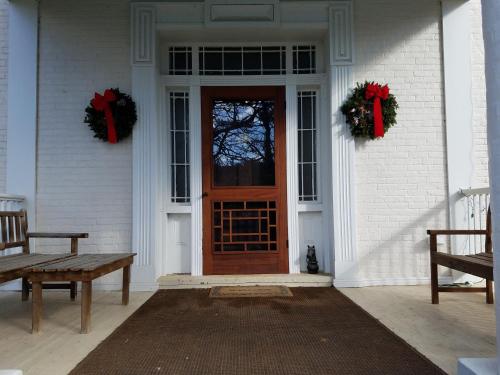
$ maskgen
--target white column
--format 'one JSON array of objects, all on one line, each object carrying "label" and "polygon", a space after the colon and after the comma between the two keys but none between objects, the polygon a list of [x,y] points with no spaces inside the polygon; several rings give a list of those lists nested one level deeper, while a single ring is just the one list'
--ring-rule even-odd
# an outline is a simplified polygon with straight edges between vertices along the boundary
[{"label": "white column", "polygon": [[38,0],[16,0],[9,3],[9,35],[8,68],[7,149],[6,187],[7,193],[26,196],[26,207],[28,211],[30,228],[36,228],[36,200],[36,155],[37,145],[36,141],[37,127],[37,103],[38,87],[37,83],[38,53]]},{"label": "white column", "polygon": [[340,1],[332,3],[330,10],[330,37],[329,41],[330,57],[331,120],[332,138],[332,183],[334,242],[334,285],[339,286],[357,286],[358,272],[356,245],[356,229],[355,148],[354,140],[351,136],[340,107],[346,98],[353,85],[353,6],[351,1]]},{"label": "white column", "polygon": [[133,251],[138,252],[133,265],[132,280],[133,288],[143,290],[156,288],[157,274],[155,264],[155,252],[159,250],[157,235],[159,222],[158,189],[158,155],[157,92],[157,85],[155,25],[155,8],[146,5],[133,4],[131,9],[132,25],[132,96],[137,105],[138,119],[133,132],[133,230],[132,237]]},{"label": "white column", "polygon": [[500,21],[500,2],[497,0],[482,0],[483,31],[485,43],[486,80],[487,98],[487,115],[489,162],[489,171],[491,191],[492,222],[494,258],[495,262],[494,275],[495,280],[499,281],[495,283],[496,309],[497,351],[497,372],[500,372],[500,299],[500,193]]},{"label": "white column", "polygon": [[[443,50],[445,94],[448,186],[450,228],[467,228],[467,200],[463,198],[460,189],[471,187],[473,174],[472,109],[472,90],[471,49],[470,2],[462,0],[442,0]],[[467,238],[463,236],[455,236],[452,240],[452,249],[458,254],[463,254],[467,244]],[[459,272],[454,272],[455,277],[464,275]]]},{"label": "white column", "polygon": [[500,197],[500,21],[500,2],[496,0],[482,0],[483,31],[485,46],[486,85],[487,93],[487,116],[489,160],[489,174],[491,193],[492,224],[494,257],[494,264],[495,292],[497,355],[496,359],[459,359],[458,373],[462,375],[468,374],[500,374],[500,305],[499,301],[500,295]]}]

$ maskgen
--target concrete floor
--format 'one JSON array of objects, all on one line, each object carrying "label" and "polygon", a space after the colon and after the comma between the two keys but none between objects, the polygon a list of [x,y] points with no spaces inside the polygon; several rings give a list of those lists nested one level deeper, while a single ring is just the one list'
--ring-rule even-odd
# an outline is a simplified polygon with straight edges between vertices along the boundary
[{"label": "concrete floor", "polygon": [[494,305],[486,305],[484,294],[468,293],[440,293],[440,305],[432,305],[430,301],[430,286],[397,286],[391,287],[341,288],[342,292],[403,339],[449,374],[457,374],[457,360],[461,357],[496,357],[495,330],[495,312]]},{"label": "concrete floor", "polygon": [[80,334],[80,300],[71,303],[68,292],[44,291],[44,307],[41,334],[31,335],[31,301],[22,303],[20,297],[20,293],[0,292],[0,369],[14,368],[23,370],[24,375],[53,375],[66,374],[93,349],[110,334],[153,294],[148,292],[135,292],[130,294],[130,301],[128,306],[121,305],[121,292],[94,292],[93,296],[91,332],[87,334]]},{"label": "concrete floor", "polygon": [[[345,289],[341,291],[435,363],[451,374],[456,373],[456,361],[458,357],[486,357],[495,355],[495,328],[494,309],[492,305],[486,305],[482,294],[453,293],[441,294],[441,305],[430,305],[429,286],[380,287]],[[31,336],[31,303],[21,303],[19,293],[10,293],[2,292],[0,296],[0,368],[21,368],[25,375],[53,375],[66,374],[71,369],[152,295],[147,292],[132,292],[129,306],[122,306],[120,292],[95,292],[92,314],[92,332],[86,335],[79,334],[80,323],[79,304],[70,301],[67,293],[57,292],[45,292],[44,317],[41,334]]]}]

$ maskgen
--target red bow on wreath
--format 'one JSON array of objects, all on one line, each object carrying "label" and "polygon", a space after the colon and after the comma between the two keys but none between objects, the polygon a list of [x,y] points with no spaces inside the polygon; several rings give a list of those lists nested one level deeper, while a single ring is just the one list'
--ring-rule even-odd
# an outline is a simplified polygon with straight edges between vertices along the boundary
[{"label": "red bow on wreath", "polygon": [[373,99],[374,128],[374,136],[375,138],[384,136],[384,127],[382,109],[381,100],[387,100],[389,96],[389,90],[388,85],[382,86],[379,84],[368,84],[365,91],[365,99],[368,100]]},{"label": "red bow on wreath", "polygon": [[108,142],[113,144],[117,143],[117,137],[115,125],[115,121],[111,109],[110,103],[117,100],[116,94],[110,89],[106,89],[103,96],[96,92],[94,99],[91,100],[91,105],[98,111],[103,111],[104,113],[107,125]]}]

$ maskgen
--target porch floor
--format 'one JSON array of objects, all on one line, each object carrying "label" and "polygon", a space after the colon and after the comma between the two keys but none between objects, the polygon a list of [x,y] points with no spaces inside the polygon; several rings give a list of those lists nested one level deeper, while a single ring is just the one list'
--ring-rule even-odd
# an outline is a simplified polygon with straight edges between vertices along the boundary
[{"label": "porch floor", "polygon": [[[436,364],[450,374],[456,373],[456,360],[460,357],[486,357],[495,355],[495,337],[494,306],[484,304],[483,294],[460,294],[450,293],[441,295],[441,305],[435,306],[431,305],[429,299],[429,286],[398,286],[349,289],[340,290]],[[44,318],[41,335],[30,335],[31,319],[31,303],[21,303],[19,293],[1,292],[0,297],[0,331],[3,337],[9,339],[9,345],[4,345],[0,353],[0,368],[20,368],[27,374],[65,374],[69,371],[153,294],[146,292],[131,292],[130,305],[126,307],[120,305],[120,292],[95,292],[94,297],[91,334],[85,335],[79,334],[79,304],[70,302],[67,293],[55,292],[47,292],[44,301]]]}]

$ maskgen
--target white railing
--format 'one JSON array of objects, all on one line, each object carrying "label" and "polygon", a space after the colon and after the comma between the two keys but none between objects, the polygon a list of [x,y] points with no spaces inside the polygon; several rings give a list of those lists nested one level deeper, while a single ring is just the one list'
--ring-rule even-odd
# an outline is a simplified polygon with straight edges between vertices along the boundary
[{"label": "white railing", "polygon": [[[17,211],[21,209],[25,208],[25,198],[24,196],[8,194],[0,194],[0,211]],[[13,254],[19,252],[19,248],[15,248],[11,249],[0,251],[0,256],[5,256]]]},{"label": "white railing", "polygon": [[23,208],[24,208],[25,197],[24,196],[8,194],[0,194],[0,211],[17,211]]},{"label": "white railing", "polygon": [[[483,188],[478,188],[462,189],[461,192],[467,201],[467,213],[468,229],[486,229],[486,223],[487,213],[490,202],[490,189],[488,186]],[[468,248],[469,254],[484,251],[485,235],[471,235],[468,239]]]}]

